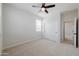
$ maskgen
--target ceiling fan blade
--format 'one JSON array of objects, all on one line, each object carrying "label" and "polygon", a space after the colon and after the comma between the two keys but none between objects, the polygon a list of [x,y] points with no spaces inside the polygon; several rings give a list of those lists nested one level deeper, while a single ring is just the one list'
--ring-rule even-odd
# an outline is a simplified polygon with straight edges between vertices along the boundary
[{"label": "ceiling fan blade", "polygon": [[50,5],[44,7],[47,8],[55,7],[55,3],[54,5]]},{"label": "ceiling fan blade", "polygon": [[39,8],[41,6],[32,5],[32,7],[38,7]]},{"label": "ceiling fan blade", "polygon": [[42,3],[42,7],[45,7],[45,3]]},{"label": "ceiling fan blade", "polygon": [[49,13],[47,12],[49,11],[45,10],[46,13]]}]

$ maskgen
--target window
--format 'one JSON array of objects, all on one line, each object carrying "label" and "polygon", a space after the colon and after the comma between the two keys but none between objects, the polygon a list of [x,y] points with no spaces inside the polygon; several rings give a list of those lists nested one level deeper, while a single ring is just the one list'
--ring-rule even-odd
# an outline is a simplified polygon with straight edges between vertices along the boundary
[{"label": "window", "polygon": [[36,32],[41,32],[41,24],[42,24],[40,19],[36,19]]}]

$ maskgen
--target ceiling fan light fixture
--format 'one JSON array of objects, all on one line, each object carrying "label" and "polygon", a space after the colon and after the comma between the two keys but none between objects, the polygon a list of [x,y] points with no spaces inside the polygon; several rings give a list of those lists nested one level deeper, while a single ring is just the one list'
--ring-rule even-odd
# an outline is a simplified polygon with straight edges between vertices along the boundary
[{"label": "ceiling fan light fixture", "polygon": [[45,11],[45,8],[41,8],[41,11]]}]

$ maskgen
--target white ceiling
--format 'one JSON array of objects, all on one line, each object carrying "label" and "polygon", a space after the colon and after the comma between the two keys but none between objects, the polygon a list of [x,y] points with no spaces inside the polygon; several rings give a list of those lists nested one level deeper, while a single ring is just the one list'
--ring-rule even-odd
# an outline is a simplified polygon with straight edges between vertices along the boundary
[{"label": "white ceiling", "polygon": [[[40,8],[33,8],[32,5],[36,5],[41,7],[41,3],[11,3],[11,5],[16,6],[16,7],[21,9],[26,10],[34,14],[42,16],[40,15],[48,15],[44,12],[40,12]],[[79,5],[79,4],[75,3],[55,3],[56,7],[50,8],[48,10],[49,14],[55,11],[61,11],[61,12],[74,9],[78,7]],[[45,5],[54,4],[52,3],[48,3]]]}]

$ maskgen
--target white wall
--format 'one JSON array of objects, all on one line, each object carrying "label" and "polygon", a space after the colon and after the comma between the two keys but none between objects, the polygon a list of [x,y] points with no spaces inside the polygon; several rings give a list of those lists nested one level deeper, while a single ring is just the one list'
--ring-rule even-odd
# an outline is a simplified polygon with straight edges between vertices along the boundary
[{"label": "white wall", "polygon": [[71,22],[70,21],[74,22],[74,19],[78,16],[78,12],[77,9],[73,9],[75,10],[71,10],[69,11],[63,12],[63,18],[66,23],[66,21],[69,22],[67,21]]},{"label": "white wall", "polygon": [[3,48],[6,48],[14,46],[21,44],[25,42],[28,42],[33,40],[37,40],[41,38],[41,33],[40,32],[36,32],[36,19],[41,19],[41,18],[27,11],[22,10],[12,6],[8,4],[4,4],[2,5],[3,13]]},{"label": "white wall", "polygon": [[64,36],[65,38],[64,31],[64,22],[62,14],[63,15],[61,12],[60,19],[61,19],[60,22],[60,42],[63,42]]},{"label": "white wall", "polygon": [[0,54],[1,56],[2,46],[2,25],[1,14],[1,2],[0,5]]},{"label": "white wall", "polygon": [[57,42],[60,42],[60,12],[56,11],[54,12],[49,15],[44,19],[45,23],[45,33],[46,35],[44,36],[50,40]]}]

